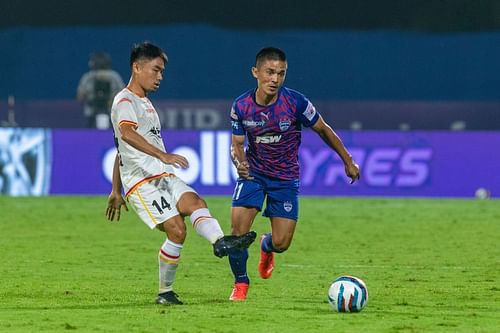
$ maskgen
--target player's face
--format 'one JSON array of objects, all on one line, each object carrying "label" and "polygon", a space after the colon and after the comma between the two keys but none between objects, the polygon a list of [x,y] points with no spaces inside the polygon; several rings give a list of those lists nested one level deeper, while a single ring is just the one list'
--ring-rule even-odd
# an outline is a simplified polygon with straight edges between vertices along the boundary
[{"label": "player's face", "polygon": [[287,68],[287,62],[278,60],[265,60],[256,67],[252,67],[252,72],[253,76],[257,79],[258,88],[259,92],[269,97],[275,96],[277,94],[279,89],[283,84],[285,80]]},{"label": "player's face", "polygon": [[134,69],[136,78],[138,83],[144,91],[146,93],[156,91],[159,87],[162,80],[165,67],[164,61],[160,56],[151,60],[143,60],[136,63]]}]

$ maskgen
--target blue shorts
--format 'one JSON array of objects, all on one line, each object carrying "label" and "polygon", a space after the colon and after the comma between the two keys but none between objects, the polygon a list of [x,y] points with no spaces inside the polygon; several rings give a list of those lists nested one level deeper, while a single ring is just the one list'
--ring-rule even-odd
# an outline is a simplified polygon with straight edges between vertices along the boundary
[{"label": "blue shorts", "polygon": [[261,174],[251,173],[251,175],[255,179],[248,179],[238,178],[233,195],[232,202],[232,207],[249,207],[256,208],[261,212],[264,200],[267,195],[266,208],[262,215],[266,217],[281,217],[297,221],[298,219],[298,206],[299,180],[282,180],[271,178]]}]

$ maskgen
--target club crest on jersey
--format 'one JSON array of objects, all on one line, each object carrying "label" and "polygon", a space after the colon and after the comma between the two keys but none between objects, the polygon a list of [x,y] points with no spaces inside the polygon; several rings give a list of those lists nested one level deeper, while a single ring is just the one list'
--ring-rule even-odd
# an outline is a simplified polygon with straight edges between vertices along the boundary
[{"label": "club crest on jersey", "polygon": [[284,120],[280,120],[279,125],[281,131],[285,131],[290,127],[291,123],[292,122],[288,119],[282,119]]},{"label": "club crest on jersey", "polygon": [[289,201],[285,201],[283,205],[284,209],[286,212],[290,212],[292,210],[293,206],[293,204]]}]

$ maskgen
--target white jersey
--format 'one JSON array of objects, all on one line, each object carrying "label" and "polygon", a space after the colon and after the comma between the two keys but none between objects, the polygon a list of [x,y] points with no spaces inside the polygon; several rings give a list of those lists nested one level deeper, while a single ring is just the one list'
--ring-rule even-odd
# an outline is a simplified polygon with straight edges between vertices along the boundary
[{"label": "white jersey", "polygon": [[135,126],[137,133],[144,137],[148,142],[161,150],[166,151],[161,136],[161,124],[157,113],[150,100],[146,97],[142,98],[136,95],[126,88],[116,95],[114,99],[111,111],[111,119],[115,136],[115,140],[120,158],[120,173],[122,182],[126,195],[130,193],[142,183],[148,181],[158,178],[174,174],[173,166],[165,164],[158,159],[142,152],[136,149],[121,139],[119,126],[122,124],[131,124]]}]

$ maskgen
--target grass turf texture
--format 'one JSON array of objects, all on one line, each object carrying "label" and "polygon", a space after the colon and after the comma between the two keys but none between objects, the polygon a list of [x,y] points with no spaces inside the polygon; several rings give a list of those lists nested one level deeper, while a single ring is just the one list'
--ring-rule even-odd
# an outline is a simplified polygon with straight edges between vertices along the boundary
[{"label": "grass turf texture", "polygon": [[[123,213],[120,223],[105,222],[103,213],[106,201],[105,197],[67,197],[11,198],[0,196],[0,242],[3,256],[0,262],[0,332],[195,332],[498,332],[500,325],[500,206],[498,201],[397,199],[302,198],[299,224],[291,249],[275,258],[277,266],[271,280],[261,280],[257,275],[258,246],[254,243],[250,249],[249,272],[252,283],[247,302],[232,303],[227,300],[233,284],[227,260],[213,257],[211,246],[188,225],[188,234],[174,287],[186,305],[169,308],[153,304],[157,289],[157,252],[164,238],[161,232],[150,231],[132,212]],[[370,298],[367,307],[359,314],[340,314],[332,311],[326,299],[327,290],[333,278],[346,274],[358,276],[367,283]],[[207,201],[225,231],[229,231],[230,198],[208,197]],[[259,216],[254,226],[259,233],[269,230],[269,221]]]}]

